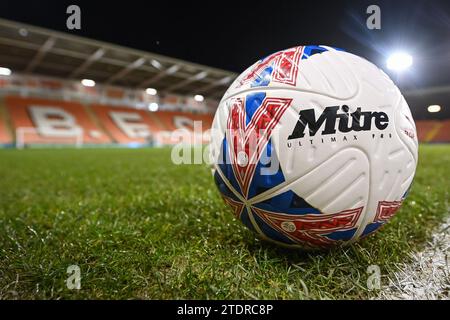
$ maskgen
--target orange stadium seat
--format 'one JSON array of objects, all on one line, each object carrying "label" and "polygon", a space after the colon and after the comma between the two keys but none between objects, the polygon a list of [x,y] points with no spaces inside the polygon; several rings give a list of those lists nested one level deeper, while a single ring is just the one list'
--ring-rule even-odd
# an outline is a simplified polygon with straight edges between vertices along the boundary
[{"label": "orange stadium seat", "polygon": [[437,123],[436,121],[432,120],[420,120],[416,121],[416,126],[418,138],[419,141],[426,141],[427,138],[430,132],[436,127]]},{"label": "orange stadium seat", "polygon": [[[203,131],[207,130],[211,128],[213,119],[213,115],[207,114],[193,114],[184,112],[170,111],[159,111],[154,113],[154,114],[163,124],[166,128],[172,131],[178,129],[185,128],[189,130],[193,130],[192,125],[194,121],[201,121]],[[185,119],[189,119],[189,121],[182,121]]]},{"label": "orange stadium seat", "polygon": [[432,138],[431,142],[450,142],[450,119],[447,120],[441,121],[440,120],[440,124],[439,128],[436,133]]},{"label": "orange stadium seat", "polygon": [[442,121],[438,120],[417,120],[416,123],[418,138],[420,142],[450,142],[450,120],[446,120]]},{"label": "orange stadium seat", "polygon": [[[172,111],[159,111],[154,113],[154,114],[164,126],[167,130],[173,131],[181,129],[186,129],[191,132],[195,132],[195,130],[200,130],[204,132],[211,129],[213,120],[213,115],[209,114],[193,114],[184,112]],[[203,136],[198,138],[197,137],[191,138],[194,143],[209,143],[209,136],[205,135],[201,135]],[[194,127],[198,125],[198,129]]]},{"label": "orange stadium seat", "polygon": [[24,135],[24,144],[33,143],[53,143],[58,144],[73,143],[74,139],[63,133],[72,128],[82,128],[83,143],[92,144],[100,144],[109,143],[112,141],[95,122],[94,118],[90,115],[85,107],[81,103],[35,98],[27,98],[11,96],[5,98],[5,104],[10,116],[13,129],[24,128],[37,128],[46,130],[53,126],[50,137],[42,132],[31,132]]},{"label": "orange stadium seat", "polygon": [[2,113],[0,113],[0,144],[8,144],[12,143],[12,137],[6,125],[6,118],[5,120],[2,116]]},{"label": "orange stadium seat", "polygon": [[[79,103],[55,100],[9,96],[4,99],[6,115],[0,111],[0,144],[7,144],[12,143],[13,137],[9,129],[15,130],[19,128],[38,128],[37,118],[51,121],[55,120],[54,124],[64,120],[71,121],[83,130],[83,143],[92,144],[106,144],[114,142],[121,144],[146,144],[152,141],[161,144],[173,144],[183,140],[187,137],[191,141],[205,143],[209,138],[206,134],[201,137],[192,135],[196,129],[203,132],[211,128],[213,118],[213,114],[195,114],[177,111],[161,111],[153,112],[121,106],[99,105],[85,106]],[[450,142],[450,119],[441,121],[437,120],[416,120],[418,138],[420,142]],[[26,135],[24,143],[28,144],[37,143],[67,143],[74,140],[63,136],[59,137],[57,135],[50,138],[36,131]],[[186,129],[188,134],[175,136],[171,133],[179,129]],[[38,110],[50,108],[50,113],[44,113],[44,118]],[[6,119],[11,119],[10,126],[6,124]],[[51,109],[61,111],[52,114]]]},{"label": "orange stadium seat", "polygon": [[138,143],[142,144],[147,142],[150,137],[156,135],[163,130],[162,126],[158,124],[158,122],[150,116],[149,111],[134,109],[127,107],[120,107],[101,105],[92,105],[91,107],[94,112],[105,128],[116,142],[122,144]]}]

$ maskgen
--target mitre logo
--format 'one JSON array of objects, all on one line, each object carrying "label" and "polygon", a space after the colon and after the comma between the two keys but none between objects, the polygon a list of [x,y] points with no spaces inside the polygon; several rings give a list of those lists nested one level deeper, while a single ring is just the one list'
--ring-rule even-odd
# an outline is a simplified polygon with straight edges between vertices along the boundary
[{"label": "mitre logo", "polygon": [[[315,111],[312,109],[301,110],[299,114],[299,118],[294,129],[287,139],[289,140],[303,138],[305,135],[305,129],[308,128],[310,137],[314,136],[323,125],[323,130],[320,134],[324,135],[335,134],[337,130],[342,133],[348,133],[353,131],[357,132],[362,131],[368,131],[372,129],[372,124],[374,124],[377,129],[382,130],[387,128],[389,121],[387,114],[383,112],[376,112],[366,111],[362,112],[360,106],[353,113],[349,113],[349,108],[346,104],[341,107],[335,106],[326,107],[320,116],[316,119]],[[338,126],[336,123],[339,118]]]}]

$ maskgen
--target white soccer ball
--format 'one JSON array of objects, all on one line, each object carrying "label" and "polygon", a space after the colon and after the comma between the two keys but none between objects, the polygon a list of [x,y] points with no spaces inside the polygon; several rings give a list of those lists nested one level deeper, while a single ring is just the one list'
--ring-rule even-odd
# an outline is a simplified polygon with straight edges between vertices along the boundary
[{"label": "white soccer ball", "polygon": [[328,46],[299,46],[275,53],[257,62],[241,74],[228,89],[220,103],[213,122],[211,148],[215,181],[226,203],[230,205],[234,213],[247,227],[266,239],[288,246],[307,248],[319,248],[351,243],[375,231],[392,217],[406,197],[415,173],[418,155],[418,145],[415,125],[409,107],[399,90],[384,72],[363,58]]}]

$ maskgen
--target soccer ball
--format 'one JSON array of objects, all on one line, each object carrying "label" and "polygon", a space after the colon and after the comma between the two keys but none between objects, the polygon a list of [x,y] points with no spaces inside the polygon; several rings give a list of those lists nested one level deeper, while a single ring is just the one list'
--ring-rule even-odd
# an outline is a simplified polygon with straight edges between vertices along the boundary
[{"label": "soccer ball", "polygon": [[312,248],[324,248],[354,242],[376,231],[394,215],[407,195],[415,173],[418,155],[418,145],[415,125],[409,107],[399,90],[384,72],[363,58],[329,46],[299,46],[278,52],[258,61],[239,76],[225,93],[215,115],[212,129],[210,151],[215,182],[225,202],[231,207],[235,217],[263,238],[291,247]]}]

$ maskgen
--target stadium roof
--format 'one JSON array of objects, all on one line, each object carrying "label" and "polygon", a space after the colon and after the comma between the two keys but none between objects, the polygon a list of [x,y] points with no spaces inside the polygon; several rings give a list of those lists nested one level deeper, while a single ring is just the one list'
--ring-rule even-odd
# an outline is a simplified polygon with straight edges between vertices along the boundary
[{"label": "stadium roof", "polygon": [[155,88],[161,93],[173,93],[186,95],[199,94],[212,98],[220,98],[233,80],[237,77],[235,73],[223,70],[133,49],[32,26],[3,19],[0,19],[0,65],[11,69],[16,72],[27,74],[38,74],[69,79],[93,79],[99,83],[115,85],[133,88],[144,88],[151,87]]}]

